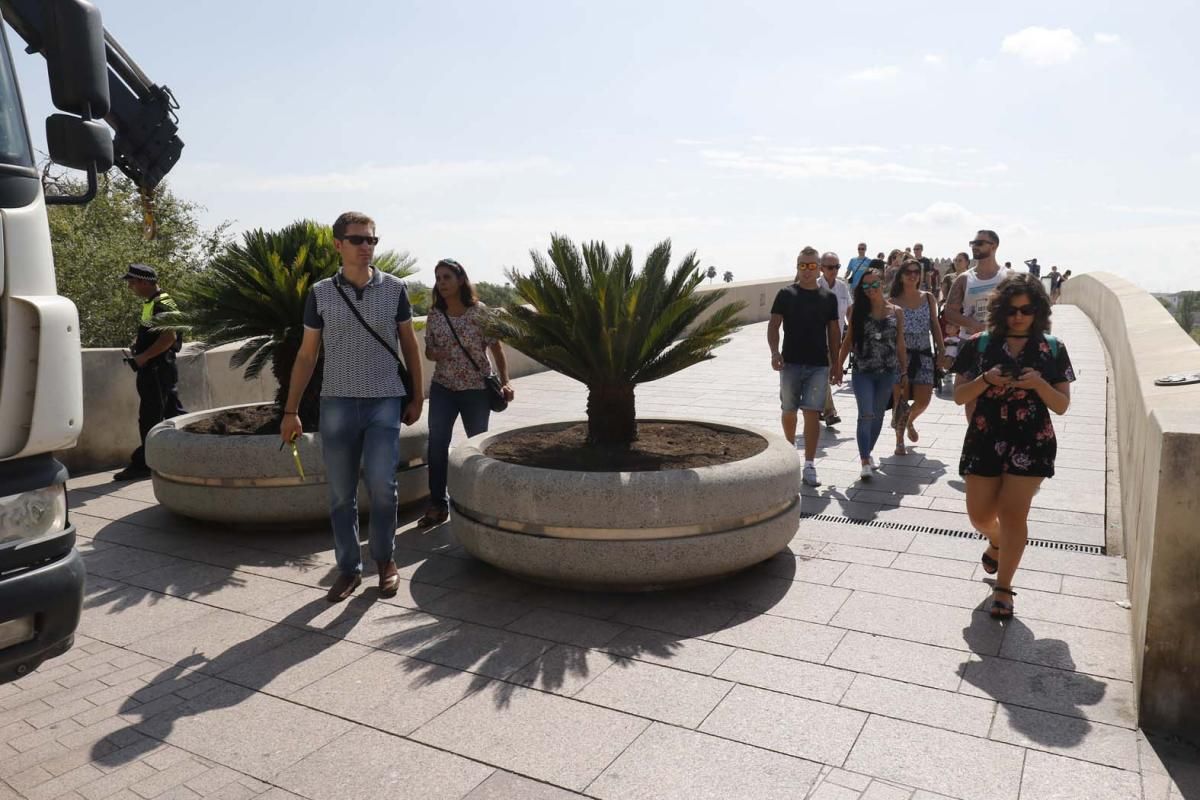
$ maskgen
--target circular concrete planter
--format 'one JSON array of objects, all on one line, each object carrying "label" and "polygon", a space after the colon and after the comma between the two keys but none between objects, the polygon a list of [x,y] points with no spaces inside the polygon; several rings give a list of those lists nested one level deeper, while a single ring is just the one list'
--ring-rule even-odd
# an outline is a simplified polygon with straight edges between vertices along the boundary
[{"label": "circular concrete planter", "polygon": [[[155,497],[165,507],[184,516],[213,521],[240,523],[285,523],[327,521],[329,499],[318,433],[305,433],[296,444],[306,477],[300,479],[290,448],[281,449],[278,435],[225,436],[188,433],[184,427],[228,409],[264,404],[235,405],[182,415],[157,424],[147,436],[146,459],[151,469]],[[403,427],[400,437],[400,463],[397,473],[399,505],[415,503],[428,495],[426,457],[428,430],[424,416],[416,425]],[[359,509],[367,508],[365,489],[360,483]]]},{"label": "circular concrete planter", "polygon": [[[769,445],[762,453],[739,461],[699,468],[648,472],[583,472],[524,467],[485,456],[488,445],[512,432],[484,433],[451,450],[449,472],[453,531],[466,550],[490,564],[533,581],[576,588],[617,591],[643,591],[699,583],[739,571],[780,552],[795,535],[799,522],[798,491],[801,465],[794,448],[780,438],[752,429],[689,419],[653,419],[640,422],[697,422],[717,429],[747,431],[763,437]],[[519,430],[556,430],[579,421],[562,421]]]}]

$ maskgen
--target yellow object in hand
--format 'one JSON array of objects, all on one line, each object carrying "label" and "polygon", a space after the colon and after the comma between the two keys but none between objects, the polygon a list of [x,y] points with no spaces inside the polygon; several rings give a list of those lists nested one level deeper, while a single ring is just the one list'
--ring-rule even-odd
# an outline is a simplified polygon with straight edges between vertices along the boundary
[{"label": "yellow object in hand", "polygon": [[295,439],[290,442],[293,457],[300,477],[304,481],[305,476]]}]

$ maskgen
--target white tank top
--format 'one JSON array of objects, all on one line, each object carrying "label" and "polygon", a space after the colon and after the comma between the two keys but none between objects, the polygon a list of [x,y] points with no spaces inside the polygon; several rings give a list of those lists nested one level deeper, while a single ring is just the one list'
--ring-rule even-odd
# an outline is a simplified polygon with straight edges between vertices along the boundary
[{"label": "white tank top", "polygon": [[1011,270],[1000,268],[995,276],[987,279],[982,279],[978,277],[976,268],[972,267],[966,274],[967,278],[962,311],[963,315],[986,325],[989,317],[988,304],[991,293],[1000,282],[1011,274]]}]

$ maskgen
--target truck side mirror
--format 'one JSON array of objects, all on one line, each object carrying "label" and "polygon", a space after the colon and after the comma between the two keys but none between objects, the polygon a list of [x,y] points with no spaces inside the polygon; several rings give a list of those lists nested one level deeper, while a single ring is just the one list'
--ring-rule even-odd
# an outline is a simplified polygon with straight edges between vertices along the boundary
[{"label": "truck side mirror", "polygon": [[93,199],[98,189],[98,172],[104,172],[111,168],[114,162],[114,146],[107,127],[103,123],[83,119],[65,114],[55,114],[48,117],[46,123],[47,144],[50,156],[54,162],[73,169],[86,170],[88,175],[88,189],[84,195],[46,195],[46,203],[53,205],[73,205],[84,204]]},{"label": "truck side mirror", "polygon": [[92,119],[103,119],[110,110],[106,48],[100,10],[85,0],[45,0],[44,7],[47,13],[50,33],[45,43],[48,73],[52,102],[58,109]]},{"label": "truck side mirror", "polygon": [[56,114],[48,117],[46,121],[47,144],[51,160],[66,167],[85,171],[94,168],[99,172],[106,172],[114,164],[114,146],[108,128],[103,123],[83,120],[66,114]]}]

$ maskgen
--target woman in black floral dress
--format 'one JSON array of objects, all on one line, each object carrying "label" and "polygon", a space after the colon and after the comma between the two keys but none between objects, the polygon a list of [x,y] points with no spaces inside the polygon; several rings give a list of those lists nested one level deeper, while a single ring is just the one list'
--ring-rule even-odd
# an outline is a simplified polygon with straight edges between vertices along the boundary
[{"label": "woman in black floral dress", "polygon": [[974,403],[958,469],[966,482],[967,509],[973,525],[988,538],[989,546],[981,558],[985,571],[996,575],[991,616],[1002,619],[1011,618],[1013,609],[1011,584],[1027,541],[1027,519],[1032,500],[1043,480],[1053,476],[1057,444],[1050,413],[1065,414],[1070,402],[1070,383],[1076,379],[1065,346],[1048,332],[1051,304],[1040,282],[1023,272],[1004,279],[995,289],[989,304],[989,330],[963,342],[954,367],[956,377],[954,399],[960,406]]}]

